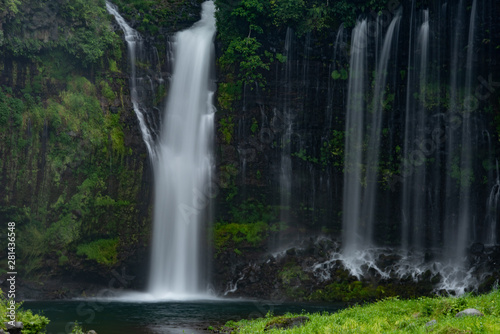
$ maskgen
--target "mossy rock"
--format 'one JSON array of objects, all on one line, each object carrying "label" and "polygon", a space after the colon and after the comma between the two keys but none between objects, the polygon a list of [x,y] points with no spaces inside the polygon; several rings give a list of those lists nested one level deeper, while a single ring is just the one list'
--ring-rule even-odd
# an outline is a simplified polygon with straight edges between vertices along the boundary
[{"label": "mossy rock", "polygon": [[297,317],[278,317],[274,318],[266,324],[264,331],[265,329],[265,331],[273,329],[281,329],[285,330],[293,328],[302,326],[304,323],[310,320],[309,317],[305,316],[301,316]]}]

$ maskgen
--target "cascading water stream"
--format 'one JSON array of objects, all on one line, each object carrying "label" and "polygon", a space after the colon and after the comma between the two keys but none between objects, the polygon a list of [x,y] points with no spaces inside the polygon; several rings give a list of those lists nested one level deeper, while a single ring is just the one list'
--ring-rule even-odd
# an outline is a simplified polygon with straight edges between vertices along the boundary
[{"label": "cascading water stream", "polygon": [[[392,46],[397,44],[399,29],[399,24],[402,12],[398,11],[388,28],[384,38],[382,47],[379,54],[376,69],[375,85],[372,103],[371,121],[370,124],[368,149],[366,161],[366,188],[363,201],[364,205],[363,210],[364,212],[363,219],[366,223],[367,236],[372,236],[376,218],[375,210],[377,199],[377,191],[379,180],[379,159],[383,112],[383,108],[388,72],[388,65],[391,54]],[[377,24],[378,28],[382,24]]]},{"label": "cascading water stream", "polygon": [[485,243],[488,245],[496,245],[497,241],[497,225],[499,217],[500,195],[500,173],[498,159],[496,162],[496,171],[497,175],[496,182],[493,186],[490,193],[487,203],[486,210],[487,210],[485,234]]},{"label": "cascading water stream", "polygon": [[367,19],[357,22],[352,34],[351,43],[351,51],[346,118],[345,157],[345,162],[343,204],[343,233],[342,237],[344,253],[349,257],[354,256],[356,251],[361,249],[365,246],[365,242],[370,242],[369,237],[364,234],[365,229],[361,220],[362,176],[362,160],[363,154],[362,149],[365,106],[363,100],[366,91],[367,65],[367,52],[368,42]]},{"label": "cascading water stream", "polygon": [[[424,187],[426,176],[425,157],[422,152],[422,143],[425,136],[427,121],[425,103],[427,83],[427,71],[429,40],[429,13],[427,9],[423,13],[423,21],[418,31],[416,42],[416,50],[408,65],[408,77],[405,130],[405,155],[406,177],[403,183],[403,197],[402,247],[407,252],[411,246],[421,250],[424,243],[424,234],[423,227],[425,223],[426,203],[425,199],[426,195]],[[418,100],[413,96],[413,92],[418,92]]]},{"label": "cascading water stream", "polygon": [[472,7],[470,18],[467,51],[465,87],[465,95],[463,101],[463,114],[462,127],[461,150],[461,161],[460,196],[457,234],[454,247],[456,256],[455,261],[462,261],[461,259],[465,257],[465,250],[469,243],[469,236],[473,222],[473,214],[471,211],[471,185],[473,176],[472,155],[472,140],[473,136],[471,114],[473,110],[472,101],[473,96],[472,87],[474,47],[475,25],[477,2],[478,1],[474,0]]},{"label": "cascading water stream", "polygon": [[152,130],[148,127],[146,119],[147,115],[145,108],[141,106],[140,98],[138,92],[136,62],[137,57],[138,59],[138,52],[142,47],[142,38],[140,34],[128,25],[124,18],[120,15],[116,6],[106,1],[106,8],[109,13],[114,16],[118,24],[124,33],[124,35],[127,45],[130,70],[130,90],[133,107],[138,120],[144,142],[148,150],[149,155],[152,160],[155,156],[155,145]]},{"label": "cascading water stream", "polygon": [[129,50],[131,73],[131,96],[145,142],[154,164],[155,191],[153,239],[149,285],[148,290],[156,299],[169,298],[180,299],[206,296],[207,283],[202,270],[207,259],[202,247],[204,243],[203,233],[209,213],[210,181],[213,175],[213,157],[212,152],[214,125],[214,109],[212,102],[215,85],[211,76],[213,72],[215,23],[215,6],[211,0],[202,4],[202,18],[189,29],[180,32],[175,35],[173,75],[159,140],[155,143],[145,120],[145,111],[141,109],[137,93],[135,60],[136,56],[136,47],[140,40],[140,35],[128,25],[111,3],[106,4],[109,12],[114,15],[119,25],[123,29]]},{"label": "cascading water stream", "polygon": [[191,28],[176,34],[173,76],[161,134],[161,140],[158,145],[158,158],[155,167],[156,184],[155,195],[153,245],[149,289],[156,296],[182,296],[205,293],[206,285],[201,272],[204,261],[201,245],[203,245],[202,232],[206,218],[209,200],[206,195],[213,169],[212,145],[214,126],[214,111],[212,100],[214,87],[210,77],[212,71],[214,52],[213,40],[215,32],[214,4],[210,1],[203,3],[202,19]]},{"label": "cascading water stream", "polygon": [[[384,99],[387,80],[389,59],[394,42],[398,40],[399,24],[402,14],[398,12],[392,20],[381,43],[375,43],[377,61],[375,71],[375,84],[371,108],[366,107],[363,98],[367,92],[368,72],[368,39],[369,33],[367,20],[359,21],[353,31],[352,38],[346,122],[345,161],[343,220],[343,248],[345,256],[354,258],[357,251],[361,251],[371,246],[375,219],[375,208],[377,204],[378,170]],[[377,33],[381,35],[382,24],[377,20]],[[368,140],[368,151],[364,153],[364,142],[366,136]]]}]

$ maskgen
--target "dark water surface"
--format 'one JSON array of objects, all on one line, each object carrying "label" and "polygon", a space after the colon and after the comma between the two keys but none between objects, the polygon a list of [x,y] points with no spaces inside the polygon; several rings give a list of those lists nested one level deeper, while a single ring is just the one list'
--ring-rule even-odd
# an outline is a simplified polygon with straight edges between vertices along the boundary
[{"label": "dark water surface", "polygon": [[298,313],[303,311],[310,312],[334,312],[346,307],[342,304],[335,304],[281,303],[261,301],[214,300],[206,301],[178,301],[144,302],[139,303],[108,301],[82,300],[78,301],[28,301],[24,303],[23,308],[32,310],[36,313],[42,313],[51,320],[47,330],[47,334],[63,334],[70,333],[74,322],[78,321],[86,331],[92,329],[99,334],[123,334],[127,333],[144,334],[205,333],[204,329],[211,325],[222,324],[229,320],[251,319],[264,316],[270,311],[275,315],[280,315],[287,312]]}]

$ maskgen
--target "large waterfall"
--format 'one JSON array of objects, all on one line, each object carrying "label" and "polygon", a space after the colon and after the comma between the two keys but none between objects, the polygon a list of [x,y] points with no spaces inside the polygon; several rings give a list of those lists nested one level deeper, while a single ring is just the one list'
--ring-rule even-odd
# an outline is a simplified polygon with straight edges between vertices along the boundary
[{"label": "large waterfall", "polygon": [[177,33],[174,38],[173,70],[166,109],[163,117],[159,137],[155,142],[145,121],[145,111],[140,109],[136,89],[136,45],[140,39],[139,34],[130,28],[112,5],[107,4],[108,11],[116,17],[118,23],[123,30],[128,44],[131,69],[131,95],[133,104],[137,114],[144,140],[153,160],[155,180],[154,225],[150,277],[148,290],[156,298],[188,298],[203,295],[207,288],[206,276],[203,272],[204,264],[208,261],[207,252],[202,250],[203,245],[207,245],[207,239],[203,232],[206,231],[210,207],[209,198],[212,190],[210,187],[214,163],[212,153],[214,125],[214,108],[212,102],[214,92],[213,69],[214,60],[215,6],[211,0],[202,4],[202,19],[189,29]]},{"label": "large waterfall", "polygon": [[206,285],[200,271],[204,261],[200,247],[203,243],[202,226],[207,219],[208,200],[204,194],[209,191],[210,179],[213,167],[212,149],[214,118],[214,109],[212,105],[213,87],[211,79],[214,50],[213,39],[215,33],[214,2],[205,2],[203,6],[202,19],[190,29],[180,32],[176,35],[173,77],[161,133],[161,140],[158,146],[158,160],[155,166],[156,185],[155,192],[153,248],[150,277],[150,291],[156,295],[181,294],[196,294],[205,291]]},{"label": "large waterfall", "polygon": [[[472,1],[468,8],[466,0],[455,3],[434,4],[433,9],[418,9],[414,0],[405,12],[408,19],[403,31],[407,39],[402,43],[398,42],[402,12],[397,10],[385,14],[381,24],[381,15],[359,20],[352,31],[351,40],[345,126],[345,146],[342,245],[343,250],[340,256],[355,276],[362,274],[361,267],[378,269],[382,275],[389,275],[375,264],[378,254],[385,252],[380,246],[390,246],[397,250],[400,259],[395,272],[402,276],[429,269],[443,277],[441,287],[459,290],[469,284],[470,272],[466,259],[470,245],[493,245],[496,241],[498,186],[493,176],[495,163],[488,131],[479,112],[485,99],[478,98],[477,89],[485,80],[478,75],[477,50],[479,25],[476,21],[484,9],[477,0]],[[398,45],[408,45],[407,63],[398,63]],[[479,191],[488,192],[487,213],[483,214],[485,203],[477,200]],[[484,169],[488,171],[489,179],[477,179]],[[382,210],[387,200],[391,201],[389,211]],[[396,167],[387,167],[394,160],[401,160]],[[399,119],[400,128],[391,123],[394,118]],[[396,193],[401,194],[400,199],[393,200]]]},{"label": "large waterfall", "polygon": [[[398,38],[399,28],[400,12],[392,20],[383,39],[382,47],[377,57],[375,83],[372,102],[370,111],[366,106],[364,100],[367,93],[369,32],[367,20],[359,21],[353,31],[351,46],[351,64],[349,77],[346,119],[345,165],[344,188],[344,221],[343,246],[346,256],[350,257],[355,256],[355,252],[369,247],[372,243],[372,237],[375,219],[375,209],[379,175],[378,168],[382,122],[382,110],[388,73],[388,65],[392,50]],[[375,37],[377,43],[380,38],[382,25],[378,19],[376,23],[377,30]],[[363,147],[366,135],[368,139],[368,150],[364,154]],[[364,169],[362,163],[367,164]],[[362,183],[366,184],[364,189]]]}]

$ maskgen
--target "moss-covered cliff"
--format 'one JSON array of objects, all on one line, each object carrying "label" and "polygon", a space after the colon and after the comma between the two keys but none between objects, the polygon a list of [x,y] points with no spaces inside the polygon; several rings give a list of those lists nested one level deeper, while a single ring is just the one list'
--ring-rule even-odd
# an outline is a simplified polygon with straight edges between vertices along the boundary
[{"label": "moss-covered cliff", "polygon": [[109,270],[132,262],[147,264],[143,258],[133,260],[133,255],[146,250],[150,231],[150,177],[149,162],[129,96],[126,50],[120,34],[112,29],[113,17],[107,14],[103,1],[61,1],[48,2],[32,1],[16,1],[2,13],[2,43],[0,52],[0,138],[0,218],[2,222],[15,221],[17,229],[18,267],[23,279],[42,282],[51,276],[96,277],[107,283],[110,276]]},{"label": "moss-covered cliff", "polygon": [[[312,273],[304,271],[305,265],[327,261],[327,254],[335,247],[329,242],[318,244],[314,238],[320,235],[336,240],[342,234],[342,195],[344,172],[345,113],[349,64],[350,31],[359,15],[375,20],[380,14],[392,16],[401,4],[406,18],[410,16],[411,2],[419,9],[430,8],[431,13],[438,13],[443,3],[430,1],[350,0],[333,1],[299,0],[268,1],[258,0],[216,0],[217,15],[217,169],[219,192],[215,199],[214,248],[216,290],[223,293],[228,282],[240,282],[240,293],[262,297],[274,288],[276,297],[334,299],[345,290],[355,290],[362,295],[369,284],[347,276],[340,263],[334,265],[339,282],[312,283]],[[112,17],[106,13],[104,0],[68,1],[3,0],[0,8],[0,221],[16,221],[18,230],[19,267],[25,279],[34,281],[65,276],[86,280],[97,278],[103,284],[107,284],[114,270],[133,267],[135,288],[143,285],[146,274],[151,217],[152,177],[147,154],[130,100],[126,46]],[[392,246],[400,232],[393,222],[401,219],[399,209],[401,190],[392,191],[391,176],[399,174],[403,156],[401,151],[402,123],[406,92],[409,27],[402,25],[396,77],[388,87],[394,90],[383,100],[384,120],[393,124],[383,128],[379,191],[384,201],[377,210],[377,242]],[[169,33],[189,26],[199,18],[199,0],[170,1],[116,0],[116,4],[129,23],[141,33],[154,59],[138,62],[138,70],[151,75],[151,65],[166,80],[169,70],[167,60]],[[492,18],[500,10],[494,2],[486,1],[481,7],[482,22],[477,44],[478,73],[497,82],[500,27]],[[482,123],[487,124],[491,147],[482,157],[499,151],[500,123],[499,93],[495,86],[491,96],[480,105]],[[429,84],[425,107],[434,112],[448,109],[448,84]],[[291,250],[276,262],[270,260],[264,266],[265,254],[297,239],[305,239],[302,249]],[[168,82],[155,82],[149,107],[157,120]],[[494,169],[489,163],[476,177],[480,206],[485,202],[484,193]],[[293,181],[287,189],[280,180],[283,166],[289,163]],[[83,288],[74,287],[57,291],[58,296],[80,294]],[[449,77],[449,61],[442,63],[436,73]],[[424,277],[426,294],[433,277]],[[443,29],[451,32],[452,20],[448,20]],[[371,289],[369,297],[380,297],[379,291]],[[248,262],[262,264],[264,269],[258,270]],[[450,53],[451,46],[446,44],[443,53]],[[373,73],[367,85],[374,86]],[[5,251],[0,249],[0,258],[6,257]],[[461,178],[460,168],[454,176]]]}]

